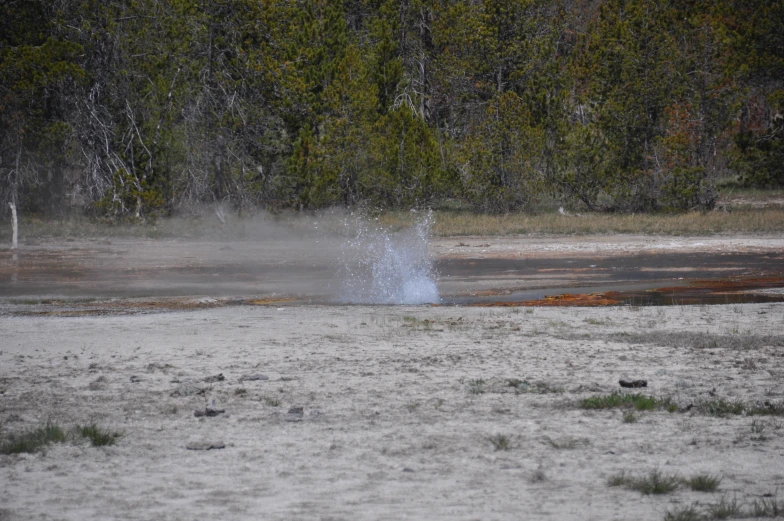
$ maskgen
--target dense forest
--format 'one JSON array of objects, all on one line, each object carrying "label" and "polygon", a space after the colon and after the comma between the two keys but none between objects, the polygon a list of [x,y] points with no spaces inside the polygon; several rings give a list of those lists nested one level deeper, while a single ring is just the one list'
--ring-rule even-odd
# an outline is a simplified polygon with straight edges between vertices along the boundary
[{"label": "dense forest", "polygon": [[68,210],[118,218],[142,219],[213,203],[237,207],[311,209],[335,205],[398,208],[446,204],[492,213],[530,210],[542,197],[556,197],[572,207],[596,211],[633,212],[711,209],[718,180],[732,177],[746,186],[784,186],[784,1],[745,0],[0,0],[0,203],[14,202],[24,212],[57,216]]}]

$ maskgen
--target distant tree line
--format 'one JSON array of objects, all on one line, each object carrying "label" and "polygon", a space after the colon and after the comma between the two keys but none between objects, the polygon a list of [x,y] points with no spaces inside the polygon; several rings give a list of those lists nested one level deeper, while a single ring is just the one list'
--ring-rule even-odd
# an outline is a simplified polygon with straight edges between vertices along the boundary
[{"label": "distant tree line", "polygon": [[749,0],[0,0],[0,202],[14,202],[24,211],[53,215],[73,207],[104,216],[141,218],[204,203],[251,207],[308,209],[336,205],[400,208],[451,200],[485,213],[530,209],[542,196],[554,196],[579,207],[597,211],[680,211],[713,207],[716,179],[733,175],[749,186],[784,186],[784,2]]}]

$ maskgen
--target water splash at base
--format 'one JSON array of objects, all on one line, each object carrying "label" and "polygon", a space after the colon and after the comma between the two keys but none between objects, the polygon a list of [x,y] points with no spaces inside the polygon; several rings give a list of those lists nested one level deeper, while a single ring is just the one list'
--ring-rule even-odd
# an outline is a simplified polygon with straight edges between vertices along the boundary
[{"label": "water splash at base", "polygon": [[436,283],[437,275],[428,254],[428,241],[433,219],[432,213],[426,213],[409,229],[395,233],[373,226],[366,220],[355,221],[351,224],[355,231],[342,250],[340,279],[342,284],[339,300],[344,303],[397,305],[439,303],[440,299]]}]

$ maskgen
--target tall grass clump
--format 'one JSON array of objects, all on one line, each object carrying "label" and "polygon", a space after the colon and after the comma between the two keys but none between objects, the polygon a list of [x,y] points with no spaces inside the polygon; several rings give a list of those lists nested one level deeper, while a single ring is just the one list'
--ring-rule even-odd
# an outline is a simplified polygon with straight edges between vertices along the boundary
[{"label": "tall grass clump", "polygon": [[0,453],[7,454],[34,453],[51,443],[61,443],[66,441],[67,437],[66,432],[58,425],[52,422],[48,422],[45,426],[23,432],[17,435],[13,435],[4,443],[0,447]]},{"label": "tall grass clump", "polygon": [[668,398],[658,398],[644,395],[637,393],[624,393],[614,392],[607,395],[590,397],[584,399],[579,402],[580,407],[584,409],[594,410],[620,408],[628,408],[641,411],[661,409],[665,409],[671,412],[677,411],[677,406]]},{"label": "tall grass clump", "polygon": [[82,437],[89,440],[92,446],[103,446],[114,445],[122,435],[121,433],[113,432],[100,427],[93,423],[93,424],[82,426],[77,425],[76,432]]}]

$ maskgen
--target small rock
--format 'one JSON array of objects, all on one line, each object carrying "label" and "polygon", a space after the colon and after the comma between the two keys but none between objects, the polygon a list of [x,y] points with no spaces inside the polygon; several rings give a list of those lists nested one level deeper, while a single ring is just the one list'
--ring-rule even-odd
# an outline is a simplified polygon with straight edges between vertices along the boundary
[{"label": "small rock", "polygon": [[286,415],[285,420],[289,422],[297,422],[301,421],[304,415],[304,407],[290,407]]},{"label": "small rock", "polygon": [[191,384],[183,384],[176,388],[169,396],[176,397],[185,397],[195,395],[204,395],[206,391],[202,388]]},{"label": "small rock", "polygon": [[638,388],[647,387],[647,380],[628,380],[620,379],[619,382],[620,386],[626,388]]},{"label": "small rock", "polygon": [[206,377],[203,381],[207,383],[211,383],[218,382],[226,380],[224,376],[221,372],[220,374],[212,376]]},{"label": "small rock", "polygon": [[185,448],[189,450],[204,450],[221,449],[225,448],[225,443],[221,441],[191,441],[186,444]]},{"label": "small rock", "polygon": [[260,373],[256,373],[254,374],[245,375],[239,378],[240,383],[244,381],[258,381],[269,380],[268,376]]},{"label": "small rock", "polygon": [[106,384],[106,378],[103,376],[99,376],[96,380],[92,381],[88,386],[89,391],[90,390],[104,390],[106,387],[105,382]]},{"label": "small rock", "polygon": [[220,409],[213,407],[209,406],[202,410],[194,410],[194,416],[197,417],[207,416],[208,417],[214,417],[219,415],[225,413],[225,409]]}]

